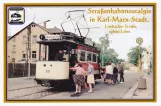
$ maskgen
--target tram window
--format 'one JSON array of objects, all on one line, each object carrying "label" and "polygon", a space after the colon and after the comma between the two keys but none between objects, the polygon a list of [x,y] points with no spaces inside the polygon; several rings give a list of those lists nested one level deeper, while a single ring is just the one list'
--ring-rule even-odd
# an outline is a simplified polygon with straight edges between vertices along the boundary
[{"label": "tram window", "polygon": [[80,61],[85,61],[85,52],[81,51],[80,57]]},{"label": "tram window", "polygon": [[77,49],[72,49],[71,52],[71,54],[77,54]]},{"label": "tram window", "polygon": [[87,53],[87,61],[91,61],[91,53]]},{"label": "tram window", "polygon": [[72,49],[71,52],[71,54],[75,54],[75,49]]},{"label": "tram window", "polygon": [[93,62],[96,62],[96,54],[93,54]]}]

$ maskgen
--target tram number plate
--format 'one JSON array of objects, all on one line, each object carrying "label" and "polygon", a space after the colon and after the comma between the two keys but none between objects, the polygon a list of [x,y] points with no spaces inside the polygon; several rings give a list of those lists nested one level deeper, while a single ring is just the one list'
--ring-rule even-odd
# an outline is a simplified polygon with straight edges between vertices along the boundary
[{"label": "tram number plate", "polygon": [[46,73],[50,73],[50,70],[46,70]]}]

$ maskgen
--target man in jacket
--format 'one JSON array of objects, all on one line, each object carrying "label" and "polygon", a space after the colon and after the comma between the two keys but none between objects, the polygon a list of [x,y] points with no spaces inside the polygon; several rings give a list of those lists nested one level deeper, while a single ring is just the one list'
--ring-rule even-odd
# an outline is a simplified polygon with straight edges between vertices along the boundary
[{"label": "man in jacket", "polygon": [[119,64],[119,68],[118,66],[120,77],[120,83],[124,83],[124,72],[123,65],[120,61]]},{"label": "man in jacket", "polygon": [[61,49],[60,49],[58,53],[56,53],[55,60],[58,61],[63,61],[64,60],[63,55],[63,53]]}]

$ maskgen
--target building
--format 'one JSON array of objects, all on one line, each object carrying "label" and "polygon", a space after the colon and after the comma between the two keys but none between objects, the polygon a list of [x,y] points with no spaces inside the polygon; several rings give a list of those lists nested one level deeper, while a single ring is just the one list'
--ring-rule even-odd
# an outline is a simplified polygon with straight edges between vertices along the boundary
[{"label": "building", "polygon": [[[152,49],[152,46],[150,45],[145,49],[148,51],[143,51],[142,56],[142,64],[144,64],[146,63],[150,69],[151,66],[152,67],[153,60],[152,62],[153,58]],[[144,65],[142,67],[142,69],[144,69]]]},{"label": "building", "polygon": [[[15,63],[20,62],[25,62],[26,58],[26,50],[27,34],[28,36],[27,31],[27,27],[31,25],[31,62],[36,62],[39,58],[39,43],[38,45],[37,40],[39,40],[39,35],[42,34],[46,34],[59,33],[63,31],[61,30],[60,29],[56,27],[52,28],[46,28],[46,23],[44,23],[44,26],[42,26],[33,22],[31,23],[21,30],[19,31],[14,35],[10,37],[6,37],[8,38],[7,45],[7,61],[8,63],[15,62]],[[45,47],[43,46],[41,46],[41,57],[42,55],[41,59],[43,59],[45,54],[44,51],[45,53]]]},{"label": "building", "polygon": [[11,36],[7,36],[7,40],[10,39]]}]

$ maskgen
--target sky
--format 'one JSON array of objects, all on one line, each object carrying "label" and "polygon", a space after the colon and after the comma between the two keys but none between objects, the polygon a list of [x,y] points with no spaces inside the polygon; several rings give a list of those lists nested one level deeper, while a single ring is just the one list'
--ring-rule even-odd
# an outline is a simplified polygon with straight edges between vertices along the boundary
[{"label": "sky", "polygon": [[[143,15],[141,14],[102,14],[104,15],[96,14],[87,14],[86,17],[87,23],[90,28],[94,27],[98,27],[100,28],[96,28],[90,29],[90,34],[89,32],[88,37],[92,38],[93,41],[98,42],[99,42],[99,38],[103,36],[108,33],[109,34],[109,38],[111,42],[110,44],[110,48],[112,48],[119,54],[119,58],[128,60],[127,59],[127,53],[129,52],[130,48],[134,47],[138,45],[136,42],[136,38],[141,37],[142,37],[144,41],[143,42],[141,46],[144,47],[148,47],[146,46],[152,45],[153,31],[153,24],[152,20],[153,20],[152,14]],[[56,7],[52,6],[50,7],[24,7],[25,9],[25,23],[22,25],[9,25],[8,23],[8,36],[12,36],[13,35],[27,25],[32,22],[39,23],[37,24],[43,25],[42,22],[47,20],[51,20],[47,24],[47,28],[54,28],[54,26],[55,26],[61,29],[60,23],[61,24],[67,17],[66,11],[77,10],[87,10],[87,12],[89,8],[96,9],[102,9],[100,8],[108,9],[112,8],[114,9],[119,8],[117,7],[108,6],[104,7],[77,7],[60,7],[62,6]],[[145,23],[134,23],[126,22],[128,23],[122,22],[123,23],[113,22],[90,22],[90,17],[96,17],[98,16],[107,17],[118,16],[122,18],[128,18],[133,16],[137,17],[141,17],[140,18],[144,16],[148,18],[149,22]],[[134,29],[130,30],[131,32],[132,33],[124,34],[110,34],[109,32],[110,28],[104,28],[105,23],[107,25],[119,25],[117,24],[124,25],[124,24],[131,25],[136,25],[138,29]],[[68,23],[63,24],[65,31],[69,31],[73,32],[74,26],[73,28],[72,23],[68,22]],[[152,10],[152,7],[130,7],[126,6],[128,7],[119,7],[121,9],[131,9],[133,10],[142,8]],[[81,18],[80,22],[86,27],[86,23]],[[80,15],[80,13],[77,13],[72,15],[72,17],[75,17]],[[84,36],[86,35],[87,30],[80,30],[82,31]],[[78,32],[79,31],[75,32],[78,33]]]}]

